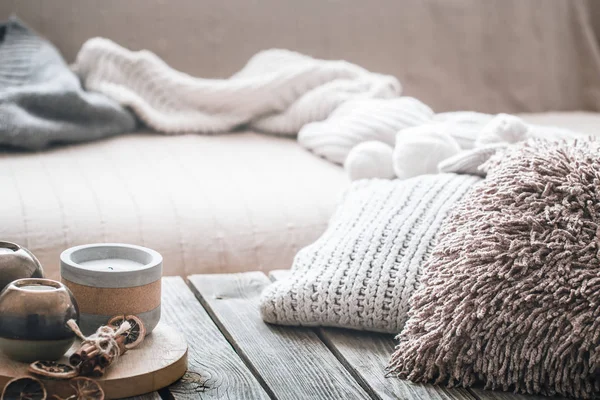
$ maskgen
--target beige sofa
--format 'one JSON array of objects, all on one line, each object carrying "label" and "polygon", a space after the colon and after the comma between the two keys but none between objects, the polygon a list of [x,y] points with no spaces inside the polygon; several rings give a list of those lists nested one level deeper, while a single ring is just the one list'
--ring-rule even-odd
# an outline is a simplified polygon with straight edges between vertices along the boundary
[{"label": "beige sofa", "polygon": [[[268,47],[290,48],[319,57],[348,59],[370,70],[398,75],[408,94],[417,97],[439,112],[462,109],[489,112],[531,113],[524,116],[531,122],[563,126],[595,135],[600,124],[600,58],[595,33],[595,8],[588,1],[550,2],[543,0],[518,1],[430,0],[322,2],[318,0],[249,2],[140,0],[118,1],[70,0],[6,0],[0,3],[0,18],[5,19],[13,12],[56,44],[70,62],[84,41],[93,36],[106,36],[131,49],[149,48],[176,68],[198,76],[226,76],[237,70],[252,53]],[[0,186],[4,189],[0,209],[0,238],[24,244],[38,256],[52,277],[57,275],[59,253],[69,246],[93,242],[129,242],[154,248],[165,256],[165,275],[288,268],[297,250],[319,237],[348,181],[340,167],[320,159],[299,147],[293,140],[246,132],[209,136],[190,135],[171,137],[142,132],[89,144],[64,147],[37,154],[7,152],[0,154]]]}]

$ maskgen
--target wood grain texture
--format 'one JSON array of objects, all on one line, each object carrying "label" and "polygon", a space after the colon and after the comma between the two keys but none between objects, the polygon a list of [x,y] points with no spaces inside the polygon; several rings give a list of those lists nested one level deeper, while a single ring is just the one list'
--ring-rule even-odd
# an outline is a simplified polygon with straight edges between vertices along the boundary
[{"label": "wood grain texture", "polygon": [[[449,389],[439,386],[418,384],[394,378],[384,378],[386,365],[395,347],[393,336],[382,334],[331,328],[323,328],[319,330],[319,335],[322,339],[346,367],[351,371],[358,381],[378,398],[387,399],[394,399],[398,398],[407,399],[467,399],[494,400],[543,400],[549,398],[542,396],[520,395],[507,392],[493,391],[478,389]],[[269,277],[272,281],[284,279],[289,276],[291,270],[274,270],[269,273]],[[564,400],[555,396],[553,399]]]},{"label": "wood grain texture", "polygon": [[[165,387],[178,380],[185,372],[187,368],[187,346],[183,337],[171,327],[161,322],[156,328],[138,347],[127,352],[108,368],[106,375],[98,380],[104,391],[107,399],[113,399],[149,393]],[[28,364],[10,360],[0,353],[0,389],[11,379],[20,376],[28,375]],[[72,390],[67,381],[42,379],[49,393],[58,395],[65,398],[71,395]],[[80,344],[76,342],[71,349],[60,362],[68,364],[68,356]]]},{"label": "wood grain texture", "polygon": [[[351,330],[328,328],[323,328],[318,330],[320,336],[323,341],[357,380],[374,398],[383,399],[436,399],[441,400],[452,399],[471,400],[475,398],[467,390],[459,389],[450,390],[439,386],[418,384],[392,377],[386,378],[386,367],[395,345],[393,335],[389,335]],[[273,281],[287,278],[290,274],[290,270],[275,270],[270,272],[269,277]]]},{"label": "wood grain texture", "polygon": [[125,398],[125,399],[122,400],[162,400],[158,392],[153,392],[151,393],[139,396]]},{"label": "wood grain texture", "polygon": [[186,338],[189,346],[188,371],[181,380],[168,388],[171,395],[176,399],[268,399],[268,396],[255,378],[218,329],[184,282],[180,277],[163,278],[162,306],[163,310],[162,322],[163,321],[178,329]]},{"label": "wood grain texture", "polygon": [[190,283],[207,311],[208,311],[237,351],[261,378],[271,393],[272,397],[279,399],[366,399],[371,398],[329,350],[312,329],[275,326],[264,323],[260,317],[258,304],[261,291],[271,282],[261,271],[247,273],[219,275],[196,275],[189,277]]},{"label": "wood grain texture", "polygon": [[386,368],[390,357],[394,349],[394,341],[391,335],[331,328],[324,328],[319,330],[321,338],[359,382],[371,392],[373,397],[383,399],[421,399],[444,400],[452,399],[469,400],[476,399],[466,389],[449,389],[439,386],[424,384],[418,384],[393,377],[386,378]]},{"label": "wood grain texture", "polygon": [[523,395],[506,392],[494,391],[479,389],[468,389],[480,400],[566,400],[565,398],[557,397],[536,396],[530,395]]}]

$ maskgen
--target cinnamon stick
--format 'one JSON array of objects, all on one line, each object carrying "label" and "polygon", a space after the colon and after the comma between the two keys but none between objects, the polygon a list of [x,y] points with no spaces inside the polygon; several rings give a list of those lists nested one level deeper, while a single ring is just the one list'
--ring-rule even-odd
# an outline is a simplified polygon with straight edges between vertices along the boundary
[{"label": "cinnamon stick", "polygon": [[123,354],[128,350],[125,347],[126,337],[125,335],[121,335],[117,337],[115,341],[119,347],[121,356]]},{"label": "cinnamon stick", "polygon": [[96,365],[96,363],[94,359],[90,359],[81,363],[80,367],[80,375],[87,375],[91,374],[94,369]]},{"label": "cinnamon stick", "polygon": [[100,366],[101,365],[96,365],[92,371],[91,374],[92,377],[100,377],[104,376],[105,370],[106,369]]},{"label": "cinnamon stick", "polygon": [[97,357],[98,365],[99,365],[105,368],[109,366],[112,363],[113,359],[113,358],[106,354],[102,354]]},{"label": "cinnamon stick", "polygon": [[[117,336],[102,337],[100,341],[97,341],[92,344],[88,342],[81,345],[69,358],[70,364],[79,368],[79,374],[85,376],[100,377],[104,376],[106,369],[115,361],[115,352],[110,352],[104,351],[110,344],[110,340],[114,339],[119,351],[118,354],[122,355],[127,352],[126,343],[127,337],[124,333]],[[113,328],[115,333],[117,329]]]},{"label": "cinnamon stick", "polygon": [[89,352],[86,352],[85,356],[89,359],[89,358],[93,358],[97,356],[99,354],[99,350],[97,348],[93,348],[95,349]]}]

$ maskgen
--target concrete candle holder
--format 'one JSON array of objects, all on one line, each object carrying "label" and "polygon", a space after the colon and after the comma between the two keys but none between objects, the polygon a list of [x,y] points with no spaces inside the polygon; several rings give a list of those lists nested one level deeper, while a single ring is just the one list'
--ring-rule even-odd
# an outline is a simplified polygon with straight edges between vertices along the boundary
[{"label": "concrete candle holder", "polygon": [[156,326],[160,319],[161,310],[160,306],[161,296],[162,257],[158,252],[144,247],[124,244],[89,244],[66,249],[60,256],[62,281],[71,291],[79,304],[80,316],[80,327],[85,335],[89,335],[115,315],[136,315],[143,321],[148,334]]}]

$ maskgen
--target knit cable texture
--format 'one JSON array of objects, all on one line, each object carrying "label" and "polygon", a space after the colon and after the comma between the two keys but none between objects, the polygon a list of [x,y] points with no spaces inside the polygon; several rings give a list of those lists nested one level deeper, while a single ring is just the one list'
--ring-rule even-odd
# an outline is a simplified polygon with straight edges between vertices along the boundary
[{"label": "knit cable texture", "polygon": [[392,333],[398,333],[406,320],[409,300],[419,281],[421,266],[428,257],[436,240],[440,226],[451,208],[479,178],[467,175],[441,174],[423,176],[406,180],[363,180],[353,183],[331,221],[327,230],[316,242],[300,251],[295,258],[291,274],[287,279],[273,283],[262,294],[260,309],[264,321],[275,324],[343,327]]},{"label": "knit cable texture", "polygon": [[260,52],[251,58],[243,69],[228,79],[208,79],[196,78],[171,68],[156,55],[146,50],[132,52],[107,39],[95,38],[85,42],[77,57],[76,68],[87,89],[103,93],[129,107],[151,128],[166,133],[194,132],[207,133],[226,132],[246,123],[261,131],[293,136],[307,123],[324,119],[339,105],[348,100],[358,98],[386,98],[397,97],[401,90],[400,84],[395,78],[370,72],[356,65],[343,61],[329,61],[319,60],[290,51],[277,49]]}]

